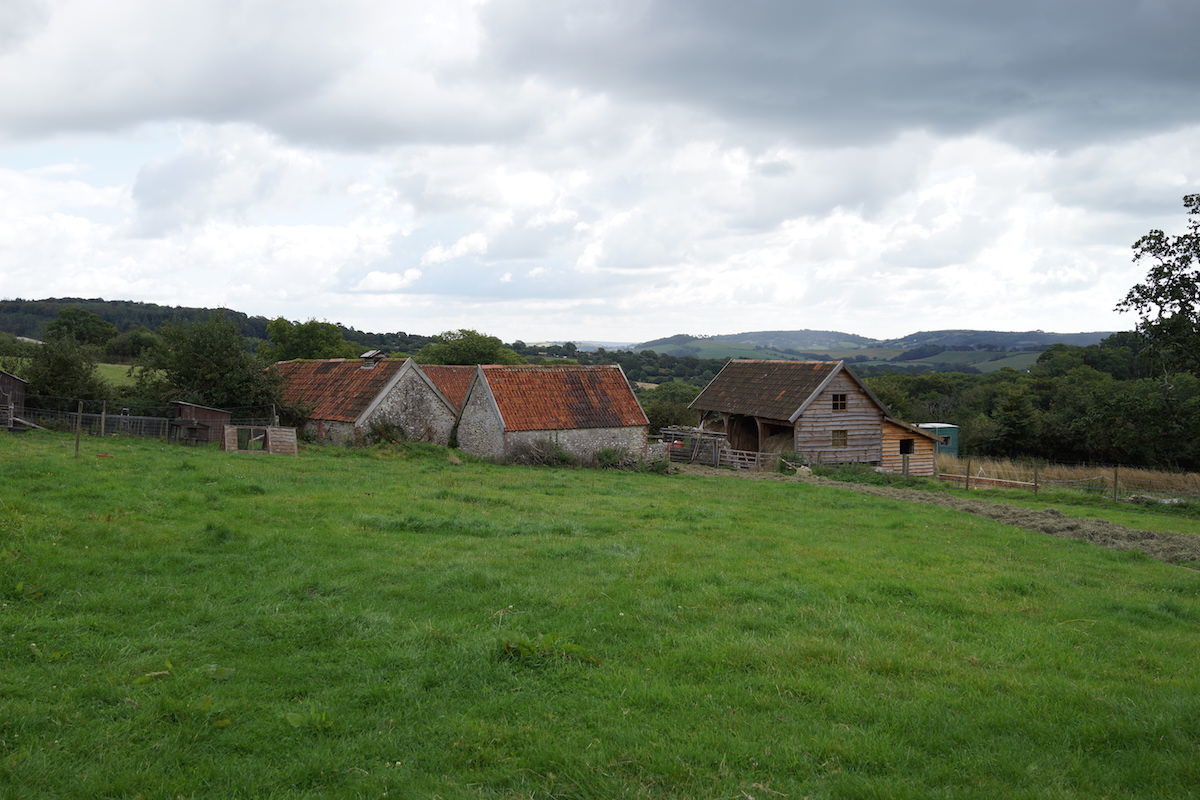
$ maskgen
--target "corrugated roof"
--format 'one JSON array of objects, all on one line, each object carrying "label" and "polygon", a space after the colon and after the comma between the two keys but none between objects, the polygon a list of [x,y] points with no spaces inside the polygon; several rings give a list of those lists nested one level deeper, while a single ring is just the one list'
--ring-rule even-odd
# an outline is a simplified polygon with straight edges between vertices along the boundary
[{"label": "corrugated roof", "polygon": [[374,368],[364,368],[364,359],[332,359],[314,360],[298,359],[278,363],[274,366],[282,377],[282,397],[287,402],[311,407],[310,419],[352,422],[357,420],[401,368],[408,359],[383,359],[376,362]]},{"label": "corrugated roof", "polygon": [[622,371],[616,365],[582,366],[519,366],[487,365],[480,368],[492,392],[507,431],[648,426],[648,421]]},{"label": "corrugated roof", "polygon": [[454,408],[455,412],[461,411],[477,368],[473,366],[441,365],[419,365],[419,367],[450,402]]},{"label": "corrugated roof", "polygon": [[725,412],[787,421],[839,366],[842,362],[732,359],[702,391],[689,407],[696,410]]}]

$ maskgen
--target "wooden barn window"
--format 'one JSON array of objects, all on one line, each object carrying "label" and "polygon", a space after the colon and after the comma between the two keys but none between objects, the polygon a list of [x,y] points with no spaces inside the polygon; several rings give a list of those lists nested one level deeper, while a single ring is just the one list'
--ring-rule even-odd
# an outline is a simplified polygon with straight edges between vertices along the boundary
[{"label": "wooden barn window", "polygon": [[847,410],[847,394],[843,393],[832,394],[832,411],[843,411]]},{"label": "wooden barn window", "polygon": [[910,438],[899,440],[899,453],[902,455],[910,455],[915,453],[915,440]]},{"label": "wooden barn window", "polygon": [[834,447],[846,447],[848,443],[848,430],[833,430],[831,433],[831,445]]}]

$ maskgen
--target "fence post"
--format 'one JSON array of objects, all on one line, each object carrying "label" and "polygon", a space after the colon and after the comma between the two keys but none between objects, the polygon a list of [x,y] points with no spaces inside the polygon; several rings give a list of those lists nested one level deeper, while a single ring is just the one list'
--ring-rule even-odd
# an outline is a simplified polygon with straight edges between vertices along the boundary
[{"label": "fence post", "polygon": [[1119,465],[1114,465],[1113,470],[1113,479],[1112,498],[1114,502],[1118,500]]},{"label": "fence post", "polygon": [[972,463],[969,457],[966,464],[965,483],[965,488],[968,492],[970,489],[971,469]]},{"label": "fence post", "polygon": [[83,400],[78,401],[75,431],[75,445],[74,454],[75,458],[79,458],[80,450],[81,427],[83,408]]},{"label": "fence post", "polygon": [[102,405],[102,409],[100,417],[100,425],[99,436],[104,437],[106,434],[106,420],[107,416],[106,412],[107,406],[107,401],[104,401]]},{"label": "fence post", "polygon": [[1033,490],[1035,495],[1037,495],[1039,490],[1039,467],[1036,462],[1033,466]]}]

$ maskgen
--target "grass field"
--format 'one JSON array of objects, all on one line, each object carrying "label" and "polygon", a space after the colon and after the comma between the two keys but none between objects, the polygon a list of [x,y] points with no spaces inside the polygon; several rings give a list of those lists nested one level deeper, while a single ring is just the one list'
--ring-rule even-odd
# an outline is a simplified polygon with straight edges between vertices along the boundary
[{"label": "grass field", "polygon": [[128,364],[111,364],[103,363],[97,365],[97,370],[100,376],[111,385],[116,386],[124,386],[133,384],[133,378],[128,374],[130,367]]},{"label": "grass field", "polygon": [[429,446],[370,450],[306,449],[298,459],[230,454],[139,440],[87,439],[77,461],[68,435],[31,433],[0,437],[0,796],[26,797],[857,798],[1114,798],[1195,796],[1200,786],[1200,572],[1011,528],[963,514],[806,484],[451,463],[445,451]]}]

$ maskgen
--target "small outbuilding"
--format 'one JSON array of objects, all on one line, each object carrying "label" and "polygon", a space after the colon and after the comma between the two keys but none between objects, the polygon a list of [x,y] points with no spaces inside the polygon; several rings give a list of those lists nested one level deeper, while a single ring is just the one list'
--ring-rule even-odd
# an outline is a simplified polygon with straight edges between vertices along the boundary
[{"label": "small outbuilding", "polygon": [[4,370],[0,370],[0,428],[7,428],[12,426],[12,420],[23,415],[26,392],[28,382],[21,378]]},{"label": "small outbuilding", "polygon": [[890,472],[921,476],[931,476],[936,474],[936,457],[937,447],[942,441],[940,437],[924,428],[897,420],[890,417],[884,417],[883,424],[882,468]]},{"label": "small outbuilding", "polygon": [[360,442],[369,435],[373,426],[391,425],[400,430],[407,439],[449,444],[457,416],[457,408],[412,359],[385,358],[375,350],[358,359],[300,359],[277,363],[275,367],[282,380],[283,400],[307,412],[306,433],[318,440],[339,443]]},{"label": "small outbuilding", "polygon": [[511,460],[543,441],[551,441],[582,461],[592,461],[600,448],[622,449],[643,458],[646,451],[648,420],[619,365],[580,366],[484,365],[478,367],[463,406],[456,435],[460,448],[475,455],[495,460]]},{"label": "small outbuilding", "polygon": [[223,442],[224,427],[230,424],[232,415],[229,411],[181,401],[170,402],[176,414],[170,422],[168,431],[170,439],[187,443]]}]

